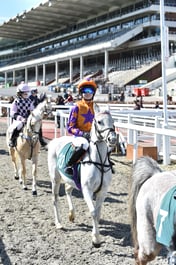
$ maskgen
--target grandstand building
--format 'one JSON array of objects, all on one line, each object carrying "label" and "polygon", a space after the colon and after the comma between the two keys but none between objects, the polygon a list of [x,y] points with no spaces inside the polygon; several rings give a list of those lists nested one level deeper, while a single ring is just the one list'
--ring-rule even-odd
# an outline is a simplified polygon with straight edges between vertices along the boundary
[{"label": "grandstand building", "polygon": [[[108,82],[119,88],[123,89],[127,86],[139,84],[143,80],[148,83],[161,77],[161,47],[160,14],[160,0],[145,0],[141,1],[135,0],[103,0],[99,1],[87,0],[66,0],[62,1],[58,0],[47,0],[39,5],[28,10],[14,17],[0,25],[0,76],[5,78],[5,84],[9,83],[16,84],[24,80],[25,82],[46,85],[54,83],[66,82],[73,84],[87,75],[91,76],[96,79],[97,83],[103,85]],[[165,22],[168,32],[166,41],[168,45],[168,64],[170,69],[169,80],[174,82],[174,78],[176,70],[174,54],[176,50],[176,2],[172,0],[164,0]],[[162,86],[159,82],[157,86]]]}]

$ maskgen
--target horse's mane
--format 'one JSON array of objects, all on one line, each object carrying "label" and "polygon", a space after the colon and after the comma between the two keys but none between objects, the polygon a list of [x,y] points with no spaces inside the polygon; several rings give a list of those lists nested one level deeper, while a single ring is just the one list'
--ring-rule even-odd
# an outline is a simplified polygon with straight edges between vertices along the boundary
[{"label": "horse's mane", "polygon": [[137,240],[136,221],[136,201],[139,191],[141,187],[145,182],[147,180],[152,177],[155,173],[162,172],[162,169],[161,169],[156,161],[150,157],[146,156],[139,158],[136,162],[133,167],[132,172],[129,196],[129,207],[131,222],[131,228],[133,240],[136,244]]}]

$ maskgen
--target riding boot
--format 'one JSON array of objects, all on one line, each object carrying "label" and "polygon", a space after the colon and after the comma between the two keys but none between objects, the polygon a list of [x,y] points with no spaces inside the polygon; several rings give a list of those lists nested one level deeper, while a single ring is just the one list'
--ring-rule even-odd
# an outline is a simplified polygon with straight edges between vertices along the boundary
[{"label": "riding boot", "polygon": [[17,138],[19,135],[20,131],[17,130],[17,128],[15,128],[11,135],[11,136],[9,140],[9,147],[15,147],[17,143]]},{"label": "riding boot", "polygon": [[42,133],[42,128],[40,128],[39,133],[39,140],[42,147],[44,147],[48,144],[44,141]]},{"label": "riding boot", "polygon": [[64,170],[65,172],[66,173],[70,175],[73,175],[73,170],[72,166],[81,158],[83,154],[85,154],[86,151],[81,147],[75,147],[75,150],[74,150],[72,155],[67,163],[67,164]]}]

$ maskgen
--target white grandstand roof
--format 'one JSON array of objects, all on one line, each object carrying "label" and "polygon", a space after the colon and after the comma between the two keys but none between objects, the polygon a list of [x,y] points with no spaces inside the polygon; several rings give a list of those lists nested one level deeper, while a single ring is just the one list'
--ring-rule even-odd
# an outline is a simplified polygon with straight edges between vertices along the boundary
[{"label": "white grandstand roof", "polygon": [[8,40],[8,42],[13,40],[18,41],[25,41],[32,40],[59,30],[73,25],[85,20],[96,17],[97,15],[104,14],[113,10],[118,9],[127,5],[138,2],[137,0],[103,0],[99,1],[91,0],[47,0],[39,5],[32,8],[12,18],[0,25],[0,42],[4,42]]}]

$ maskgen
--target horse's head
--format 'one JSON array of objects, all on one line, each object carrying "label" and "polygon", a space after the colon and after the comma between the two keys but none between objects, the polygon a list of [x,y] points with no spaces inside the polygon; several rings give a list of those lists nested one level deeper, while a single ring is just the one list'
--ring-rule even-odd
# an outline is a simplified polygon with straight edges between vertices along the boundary
[{"label": "horse's head", "polygon": [[42,124],[42,116],[40,112],[36,110],[34,111],[30,114],[30,115],[27,120],[27,131],[30,133],[38,134]]},{"label": "horse's head", "polygon": [[34,114],[36,110],[37,112],[39,111],[43,118],[44,115],[50,116],[48,115],[52,114],[52,109],[51,98],[46,96],[42,102],[38,104],[34,111],[33,110]]},{"label": "horse's head", "polygon": [[115,146],[117,142],[117,136],[115,131],[114,122],[111,115],[109,111],[104,111],[96,114],[92,125],[91,135],[93,139],[93,141],[105,141],[109,147],[115,147]]}]

